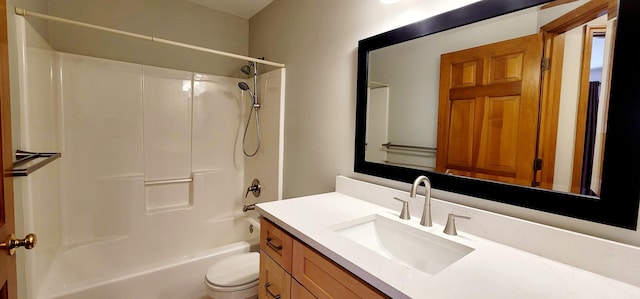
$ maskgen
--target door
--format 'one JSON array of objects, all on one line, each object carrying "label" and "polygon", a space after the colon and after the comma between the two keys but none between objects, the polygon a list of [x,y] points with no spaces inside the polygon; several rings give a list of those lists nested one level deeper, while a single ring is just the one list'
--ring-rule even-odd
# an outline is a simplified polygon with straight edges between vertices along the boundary
[{"label": "door", "polygon": [[[592,175],[594,171],[594,159],[598,159],[595,151],[597,133],[604,135],[602,130],[597,130],[598,120],[598,107],[601,101],[600,96],[600,86],[603,81],[603,74],[596,72],[592,73],[592,63],[602,64],[604,60],[605,47],[604,40],[606,32],[606,26],[591,26],[587,25],[585,29],[583,45],[582,64],[580,70],[580,84],[574,148],[571,192],[580,194],[591,195],[596,195],[599,190],[599,186],[592,186]],[[596,174],[600,173],[600,169],[595,169]],[[594,41],[600,39],[600,44]],[[605,139],[602,135],[600,140]],[[594,181],[599,182],[599,178]],[[602,70],[601,65],[598,69]],[[601,140],[599,143],[604,144]]]},{"label": "door", "polygon": [[[0,124],[0,161],[3,171],[2,180],[0,180],[0,242],[6,241],[14,232],[13,180],[10,174],[12,169],[13,160],[12,155],[11,132],[10,103],[9,78],[8,48],[7,27],[6,1],[2,1],[0,16]],[[0,248],[0,299],[10,298],[12,299],[17,298],[17,286],[16,263],[15,255],[9,255],[4,249]]]},{"label": "door", "polygon": [[441,55],[439,103],[438,147],[436,162],[436,171],[527,186],[534,184],[534,162],[536,155],[537,130],[539,105],[541,64],[543,52],[543,37],[541,33]]}]

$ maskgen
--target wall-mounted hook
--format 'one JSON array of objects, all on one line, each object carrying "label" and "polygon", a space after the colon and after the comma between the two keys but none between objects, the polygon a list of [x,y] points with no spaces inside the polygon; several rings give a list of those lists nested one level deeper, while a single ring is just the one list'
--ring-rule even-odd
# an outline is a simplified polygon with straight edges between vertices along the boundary
[{"label": "wall-mounted hook", "polygon": [[252,183],[247,189],[245,196],[246,199],[247,197],[250,192],[253,193],[254,197],[259,197],[261,192],[261,187],[260,182],[258,179],[254,179],[252,182]]}]

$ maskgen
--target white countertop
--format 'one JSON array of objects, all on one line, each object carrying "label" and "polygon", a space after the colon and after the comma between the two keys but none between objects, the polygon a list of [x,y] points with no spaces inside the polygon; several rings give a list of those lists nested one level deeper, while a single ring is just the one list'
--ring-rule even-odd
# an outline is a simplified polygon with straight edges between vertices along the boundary
[{"label": "white countertop", "polygon": [[625,298],[640,298],[640,288],[584,270],[561,263],[459,231],[457,236],[450,236],[443,233],[443,226],[437,223],[429,228],[420,226],[416,218],[403,221],[408,225],[473,248],[472,252],[445,269],[433,276],[389,260],[351,241],[328,228],[339,223],[375,214],[398,218],[399,212],[339,193],[328,193],[258,204],[256,209],[260,214],[286,230],[294,236],[393,298],[581,298]]}]

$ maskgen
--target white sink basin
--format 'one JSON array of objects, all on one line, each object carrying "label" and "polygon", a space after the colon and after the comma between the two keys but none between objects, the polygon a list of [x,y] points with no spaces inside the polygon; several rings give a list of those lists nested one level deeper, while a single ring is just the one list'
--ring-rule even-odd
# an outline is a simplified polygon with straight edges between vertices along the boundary
[{"label": "white sink basin", "polygon": [[474,250],[469,247],[421,230],[395,220],[394,220],[376,214],[331,226],[330,229],[347,238],[388,259],[411,267],[428,274],[433,275],[444,269]]}]

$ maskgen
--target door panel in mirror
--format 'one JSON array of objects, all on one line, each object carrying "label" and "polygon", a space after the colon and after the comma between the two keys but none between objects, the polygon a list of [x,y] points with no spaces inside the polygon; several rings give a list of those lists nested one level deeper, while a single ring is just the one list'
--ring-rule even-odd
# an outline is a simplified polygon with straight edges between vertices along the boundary
[{"label": "door panel in mirror", "polygon": [[535,180],[533,166],[535,158],[537,112],[539,105],[539,90],[540,62],[542,58],[542,34],[536,34],[448,53],[441,55],[439,92],[438,145],[436,171],[456,174],[531,187]]}]

